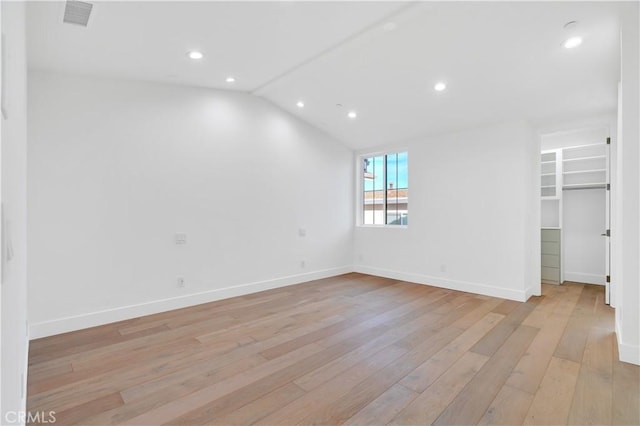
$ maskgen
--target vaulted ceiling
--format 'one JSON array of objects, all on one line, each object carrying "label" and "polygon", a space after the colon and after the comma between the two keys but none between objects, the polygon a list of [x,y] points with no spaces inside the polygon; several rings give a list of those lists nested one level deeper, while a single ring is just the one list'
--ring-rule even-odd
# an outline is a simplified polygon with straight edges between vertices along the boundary
[{"label": "vaulted ceiling", "polygon": [[[30,68],[249,92],[262,97],[332,135],[356,150],[448,131],[521,118],[536,124],[609,112],[615,110],[619,64],[619,2],[153,2],[95,2],[87,28],[63,23],[65,2],[31,2],[28,6],[28,47]],[[583,44],[573,49],[563,48],[563,41],[576,34],[583,38]],[[200,50],[205,56],[199,60],[189,59],[186,52]],[[433,90],[436,82],[446,82],[447,88],[440,92]],[[346,117],[349,111],[357,112],[357,119]],[[230,75],[236,79],[232,84],[225,81]],[[304,109],[295,105],[304,101]]]}]

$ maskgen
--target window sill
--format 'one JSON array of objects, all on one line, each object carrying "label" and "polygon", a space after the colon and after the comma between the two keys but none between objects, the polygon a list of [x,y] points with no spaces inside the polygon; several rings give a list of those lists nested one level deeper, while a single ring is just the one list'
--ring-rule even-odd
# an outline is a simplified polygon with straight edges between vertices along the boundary
[{"label": "window sill", "polygon": [[358,228],[365,228],[384,229],[408,229],[409,225],[375,225],[359,224],[355,226]]}]

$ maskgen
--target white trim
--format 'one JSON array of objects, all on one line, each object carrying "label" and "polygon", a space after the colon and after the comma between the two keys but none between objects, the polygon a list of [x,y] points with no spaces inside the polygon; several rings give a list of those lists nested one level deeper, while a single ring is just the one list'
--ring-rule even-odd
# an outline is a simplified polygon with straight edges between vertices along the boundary
[{"label": "white trim", "polygon": [[390,229],[408,229],[409,225],[385,225],[381,224],[377,225],[373,224],[360,224],[362,225],[357,225],[358,228],[369,228]]},{"label": "white trim", "polygon": [[537,295],[535,289],[532,287],[530,287],[525,290],[525,296],[526,300],[533,296],[541,296],[541,288],[538,288]]},{"label": "white trim", "polygon": [[602,286],[606,285],[606,279],[604,275],[592,274],[583,273],[577,272],[564,272],[564,280],[568,281],[591,284],[602,285]]},{"label": "white trim", "polygon": [[[383,199],[379,198],[375,198],[373,199],[369,199],[364,201],[363,205],[374,205],[383,204]],[[396,201],[395,203],[393,202],[387,202],[387,204],[404,204],[408,202],[408,197],[397,197],[391,201]],[[399,189],[407,189],[408,191],[408,188],[401,188]]]},{"label": "white trim", "polygon": [[640,365],[640,346],[627,344],[622,342],[619,327],[618,321],[616,321],[615,326],[616,338],[618,346],[619,360],[623,362],[632,363],[630,364]]},{"label": "white trim", "polygon": [[515,290],[502,288],[480,283],[462,281],[445,279],[440,277],[435,277],[418,274],[382,269],[359,265],[354,266],[355,273],[356,272],[414,283],[444,288],[478,294],[524,302],[528,299],[526,290]]},{"label": "white trim", "polygon": [[349,265],[334,268],[251,283],[244,284],[171,298],[121,307],[31,324],[30,329],[30,337],[34,339],[115,322],[138,317],[196,305],[257,292],[306,282],[353,272],[353,267]]},{"label": "white trim", "polygon": [[31,335],[27,334],[26,339],[26,344],[24,360],[23,369],[23,378],[22,387],[23,391],[20,402],[21,404],[21,408],[25,413],[27,410],[27,404],[28,374],[29,358],[30,340],[30,336]]}]

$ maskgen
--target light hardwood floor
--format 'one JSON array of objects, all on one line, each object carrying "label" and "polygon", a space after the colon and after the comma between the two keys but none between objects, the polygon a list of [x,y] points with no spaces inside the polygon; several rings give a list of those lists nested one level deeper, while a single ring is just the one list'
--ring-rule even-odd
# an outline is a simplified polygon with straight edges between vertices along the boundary
[{"label": "light hardwood floor", "polygon": [[521,303],[354,273],[32,341],[29,360],[28,411],[55,411],[56,424],[132,424],[141,425],[262,424],[269,425],[324,424],[376,425],[475,424],[640,424],[640,368],[617,361],[612,309],[603,304],[603,287],[571,283],[560,286],[543,286],[543,296]]}]

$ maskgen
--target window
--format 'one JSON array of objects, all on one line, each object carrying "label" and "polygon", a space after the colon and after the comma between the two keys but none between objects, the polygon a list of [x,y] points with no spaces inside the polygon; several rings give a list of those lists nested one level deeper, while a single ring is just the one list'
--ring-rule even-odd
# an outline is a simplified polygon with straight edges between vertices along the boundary
[{"label": "window", "polygon": [[408,225],[408,157],[407,152],[399,152],[373,156],[365,156],[361,158],[362,164],[362,225]]}]

